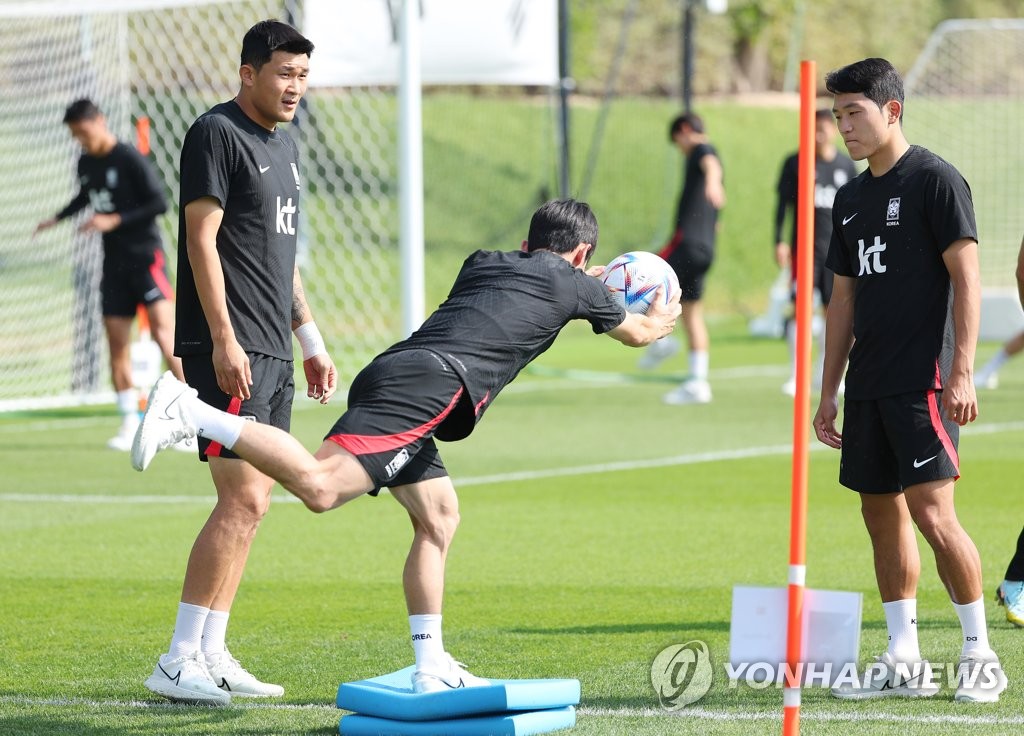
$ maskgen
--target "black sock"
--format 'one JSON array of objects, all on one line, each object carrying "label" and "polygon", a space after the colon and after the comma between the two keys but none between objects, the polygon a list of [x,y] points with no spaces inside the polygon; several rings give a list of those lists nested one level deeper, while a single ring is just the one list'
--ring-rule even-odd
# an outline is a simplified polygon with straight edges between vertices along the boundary
[{"label": "black sock", "polygon": [[1017,542],[1016,553],[1010,562],[1005,575],[1005,580],[1018,581],[1024,581],[1024,530],[1022,530]]}]

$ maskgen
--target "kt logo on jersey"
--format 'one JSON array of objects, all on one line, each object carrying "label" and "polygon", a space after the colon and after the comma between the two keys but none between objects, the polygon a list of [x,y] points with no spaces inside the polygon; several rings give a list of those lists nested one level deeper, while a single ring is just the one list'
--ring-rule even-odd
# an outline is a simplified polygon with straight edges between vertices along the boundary
[{"label": "kt logo on jersey", "polygon": [[297,205],[293,203],[293,199],[289,196],[282,205],[282,199],[279,195],[276,199],[276,232],[280,234],[295,235],[296,231],[295,229],[294,216],[297,211]]}]

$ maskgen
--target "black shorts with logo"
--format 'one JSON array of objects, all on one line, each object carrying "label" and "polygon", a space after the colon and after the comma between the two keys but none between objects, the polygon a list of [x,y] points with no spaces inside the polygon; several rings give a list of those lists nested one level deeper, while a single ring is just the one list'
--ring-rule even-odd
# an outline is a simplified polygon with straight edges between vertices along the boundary
[{"label": "black shorts with logo", "polygon": [[[182,365],[187,384],[198,391],[198,397],[207,404],[227,412],[288,431],[294,394],[294,362],[257,353],[247,353],[253,382],[248,400],[241,400],[224,393],[218,385],[210,354],[187,356],[182,357]],[[198,441],[199,457],[203,462],[210,456],[226,458],[239,458],[236,454],[214,441],[199,436]]]},{"label": "black shorts with logo", "polygon": [[845,400],[844,407],[840,476],[840,484],[861,493],[880,494],[897,492],[921,483],[959,477],[958,439],[960,426],[941,415],[941,390],[926,390],[872,400]]},{"label": "black shorts with logo", "polygon": [[449,364],[436,353],[425,349],[412,349],[378,356],[355,377],[349,390],[348,407],[325,438],[352,453],[368,473],[374,484],[373,496],[380,488],[404,485],[448,475],[433,439],[440,431],[440,436],[466,436],[465,423],[473,421],[471,406],[460,378]]},{"label": "black shorts with logo", "polygon": [[173,298],[173,291],[168,278],[164,254],[162,250],[156,250],[150,256],[104,257],[101,285],[102,315],[113,317],[135,317],[139,304],[148,305],[160,300]]}]

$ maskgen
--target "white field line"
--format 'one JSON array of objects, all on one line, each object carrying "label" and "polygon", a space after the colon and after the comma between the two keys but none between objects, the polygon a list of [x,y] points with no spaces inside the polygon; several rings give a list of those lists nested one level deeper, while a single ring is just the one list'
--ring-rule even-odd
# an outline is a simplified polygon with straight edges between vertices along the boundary
[{"label": "white field line", "polygon": [[[817,713],[804,707],[801,713],[801,720],[828,722],[852,723],[877,721],[931,724],[952,724],[968,726],[1024,725],[1024,716],[948,715],[896,715],[879,711],[871,713],[860,712],[846,713],[833,712]],[[781,702],[779,712],[763,711],[738,712],[732,709],[719,711],[698,707],[688,707],[674,713],[652,707],[644,708],[594,708],[583,706],[577,709],[578,715],[585,717],[619,717],[672,718],[717,721],[781,721]],[[22,707],[64,707],[73,706],[151,710],[193,710],[204,707],[178,704],[163,701],[117,700],[96,700],[85,698],[37,698],[12,695],[0,696],[0,704]],[[234,701],[228,708],[234,710],[273,711],[291,711],[302,710],[344,713],[329,703],[311,703],[299,704]]]},{"label": "white field line", "polygon": [[[456,488],[490,485],[512,482],[661,467],[672,467],[727,460],[786,455],[791,452],[792,446],[787,444],[713,451],[667,457],[597,464],[454,478]],[[0,502],[117,504],[121,505],[166,504],[213,504],[213,495],[137,495],[0,493]],[[1003,432],[1024,431],[1024,421],[976,425],[960,430],[967,436],[992,434]],[[284,494],[274,494],[272,503],[298,503],[297,498]],[[825,446],[816,443],[810,446],[811,451],[826,450]]]}]

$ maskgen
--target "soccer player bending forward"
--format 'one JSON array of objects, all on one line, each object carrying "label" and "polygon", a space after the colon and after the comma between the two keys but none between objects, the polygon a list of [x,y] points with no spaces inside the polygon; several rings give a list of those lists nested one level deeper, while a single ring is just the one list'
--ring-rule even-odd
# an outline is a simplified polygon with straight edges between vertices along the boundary
[{"label": "soccer player bending forward", "polygon": [[602,268],[585,269],[598,241],[598,223],[588,205],[572,199],[547,202],[533,214],[526,240],[518,252],[477,251],[466,260],[446,300],[415,333],[376,356],[351,382],[347,408],[313,455],[285,431],[220,411],[199,400],[193,389],[166,373],[154,388],[131,454],[134,468],[144,470],[157,452],[184,437],[200,436],[221,444],[278,482],[314,512],[328,511],[364,494],[375,495],[385,486],[408,513],[415,533],[402,576],[416,666],[412,679],[413,690],[423,692],[490,684],[467,671],[445,651],[440,629],[446,555],[459,522],[457,496],[434,440],[453,441],[467,438],[501,390],[529,363],[548,348],[568,321],[585,318],[596,334],[606,334],[631,347],[645,346],[670,333],[680,312],[678,292],[665,306],[659,297],[646,315],[627,313],[597,277]]},{"label": "soccer player bending forward", "polygon": [[[875,572],[889,633],[889,645],[863,683],[833,688],[834,696],[853,699],[933,696],[939,688],[928,664],[922,660],[917,633],[916,592],[920,570],[915,525],[933,550],[940,579],[948,592],[964,632],[954,699],[959,701],[996,702],[1008,681],[988,640],[978,549],[958,521],[954,506],[954,482],[959,476],[958,429],[977,418],[978,406],[972,377],[980,310],[977,230],[969,186],[954,167],[926,149],[908,144],[901,127],[904,97],[902,79],[886,59],[866,59],[830,73],[826,79],[839,129],[853,160],[867,160],[869,168],[838,191],[833,208],[833,231],[826,265],[836,273],[828,315],[821,401],[812,423],[819,441],[842,452],[839,483],[859,493],[863,518],[872,543]],[[848,358],[842,433],[836,430],[839,384]]]}]

